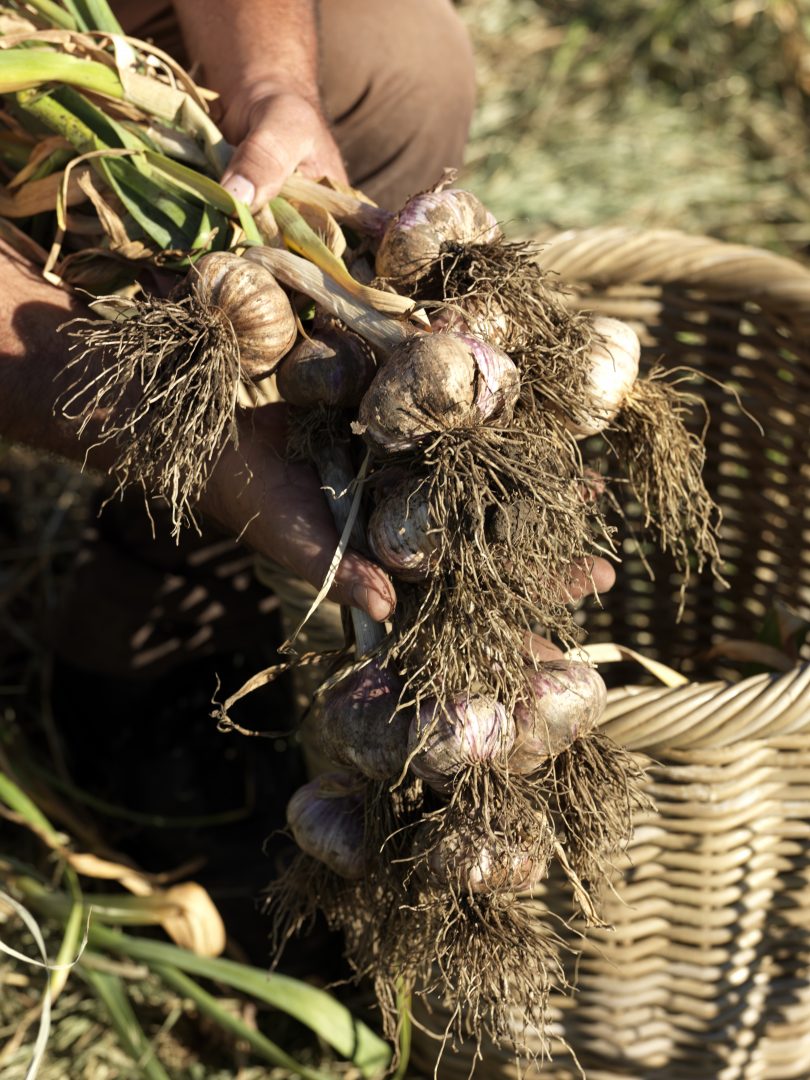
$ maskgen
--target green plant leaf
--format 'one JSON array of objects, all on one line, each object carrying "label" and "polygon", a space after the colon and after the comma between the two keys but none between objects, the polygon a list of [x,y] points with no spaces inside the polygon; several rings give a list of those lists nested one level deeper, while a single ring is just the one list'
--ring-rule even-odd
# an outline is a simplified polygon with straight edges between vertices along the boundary
[{"label": "green plant leaf", "polygon": [[[386,1069],[391,1059],[391,1050],[388,1044],[328,993],[293,978],[224,959],[201,957],[166,942],[137,937],[91,923],[88,940],[92,947],[117,953],[153,966],[166,965],[196,976],[225,984],[286,1013],[309,1028],[342,1056],[354,1063],[365,1077],[376,1077]],[[30,877],[20,876],[14,882],[34,909],[60,919],[66,918],[69,902],[65,895],[50,891],[40,882]]]},{"label": "green plant leaf", "polygon": [[76,30],[78,26],[76,19],[60,5],[52,0],[27,0],[28,5],[50,22],[53,27],[70,30]]},{"label": "green plant leaf", "polygon": [[189,973],[223,983],[285,1012],[311,1029],[339,1053],[356,1064],[365,1076],[375,1076],[389,1063],[391,1055],[390,1047],[365,1025],[355,1019],[350,1012],[330,995],[301,981],[277,973],[269,974],[265,971],[225,959],[200,957],[167,943],[138,938],[97,926],[91,926],[90,943],[151,964],[167,964]]},{"label": "green plant leaf", "polygon": [[84,980],[105,1008],[122,1046],[138,1067],[146,1080],[172,1080],[156,1056],[154,1048],[139,1023],[122,981],[118,976],[90,968],[81,963],[80,968]]},{"label": "green plant leaf", "polygon": [[178,162],[164,155],[151,150],[145,150],[144,155],[156,173],[185,191],[196,196],[215,209],[227,215],[237,215],[247,240],[251,243],[262,244],[262,238],[247,206],[233,198],[217,181]]},{"label": "green plant leaf", "polygon": [[121,82],[114,71],[102,63],[57,52],[24,47],[15,47],[0,51],[0,93],[9,93],[36,88],[48,83],[61,83],[75,86],[120,100],[124,96]]},{"label": "green plant leaf", "polygon": [[119,34],[123,34],[123,29],[115,16],[106,0],[74,0],[75,5],[81,14],[87,29]]},{"label": "green plant leaf", "polygon": [[230,1032],[240,1039],[246,1041],[257,1054],[273,1065],[279,1066],[307,1080],[332,1080],[326,1074],[300,1064],[262,1033],[249,1026],[236,1015],[222,1007],[220,1002],[190,978],[171,966],[155,965],[152,969],[165,983],[184,996],[190,998],[198,1008],[221,1028]]}]

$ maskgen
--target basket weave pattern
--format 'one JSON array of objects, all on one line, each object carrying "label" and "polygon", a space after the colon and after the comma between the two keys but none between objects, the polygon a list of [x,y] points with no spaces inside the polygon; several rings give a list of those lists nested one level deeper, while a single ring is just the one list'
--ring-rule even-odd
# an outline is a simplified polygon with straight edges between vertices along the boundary
[{"label": "basket weave pattern", "polygon": [[[560,930],[572,951],[566,962],[573,991],[553,996],[553,1031],[570,1046],[589,1080],[783,1080],[810,1077],[810,667],[799,663],[785,674],[741,677],[741,670],[705,654],[722,639],[753,640],[775,600],[810,615],[810,272],[794,262],[766,252],[676,233],[597,229],[559,235],[544,249],[540,261],[576,287],[581,306],[628,320],[641,332],[646,367],[690,365],[708,376],[697,388],[711,412],[705,476],[725,515],[721,547],[729,589],[705,574],[694,577],[687,591],[683,618],[677,622],[678,583],[668,559],[647,553],[656,577],[651,583],[641,557],[629,549],[602,610],[588,613],[589,641],[615,640],[677,667],[693,680],[681,687],[627,686],[612,690],[603,727],[615,740],[650,759],[649,786],[658,812],[638,821],[625,866],[617,868],[616,891],[601,908],[612,929],[583,931],[572,912],[566,889],[553,879],[525,903]],[[571,1052],[559,1040],[541,1076],[570,1080],[581,1075]],[[477,1073],[484,1079],[519,1075],[510,1055],[490,1049]],[[467,1077],[472,1055],[464,1051],[443,1054],[438,1077]],[[414,1060],[431,1075],[439,1044],[416,1031]],[[763,436],[712,379],[733,384],[745,409],[763,426]],[[422,1021],[440,1031],[441,1008]]]}]

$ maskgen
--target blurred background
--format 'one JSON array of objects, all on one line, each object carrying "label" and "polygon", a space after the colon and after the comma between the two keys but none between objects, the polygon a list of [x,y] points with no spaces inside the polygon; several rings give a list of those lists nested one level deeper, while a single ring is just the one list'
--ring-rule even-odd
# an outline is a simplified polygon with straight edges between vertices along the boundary
[{"label": "blurred background", "polygon": [[684,229],[800,254],[810,242],[808,150],[808,93],[810,89],[810,4],[805,0],[509,0],[465,0],[460,7],[471,29],[478,59],[480,99],[469,156],[469,185],[516,234],[617,223]]}]

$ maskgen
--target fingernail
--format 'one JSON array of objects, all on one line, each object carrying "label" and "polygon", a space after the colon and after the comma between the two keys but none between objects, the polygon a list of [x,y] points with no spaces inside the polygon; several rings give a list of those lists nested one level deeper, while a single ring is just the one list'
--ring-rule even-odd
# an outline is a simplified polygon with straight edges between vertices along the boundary
[{"label": "fingernail", "polygon": [[255,185],[245,177],[239,174],[236,174],[223,181],[222,187],[232,195],[235,199],[248,205],[252,205],[255,195]]}]

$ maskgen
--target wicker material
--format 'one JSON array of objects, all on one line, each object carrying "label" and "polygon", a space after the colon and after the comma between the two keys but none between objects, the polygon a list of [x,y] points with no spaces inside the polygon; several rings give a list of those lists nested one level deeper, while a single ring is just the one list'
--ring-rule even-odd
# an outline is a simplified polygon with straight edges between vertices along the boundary
[{"label": "wicker material", "polygon": [[[642,332],[645,362],[694,366],[712,378],[734,381],[745,407],[761,422],[764,437],[711,381],[699,388],[711,410],[706,477],[725,514],[722,553],[727,563],[728,591],[705,576],[689,585],[683,621],[676,622],[677,586],[668,561],[651,555],[656,581],[650,582],[639,556],[629,552],[603,610],[586,616],[592,641],[615,639],[681,669],[694,681],[674,689],[632,686],[612,690],[603,727],[619,742],[654,759],[648,781],[659,811],[638,824],[627,862],[603,911],[614,930],[562,930],[572,950],[567,969],[577,990],[552,1000],[555,1029],[573,1049],[589,1080],[783,1080],[810,1077],[810,666],[797,666],[783,675],[742,678],[739,666],[723,668],[704,654],[721,639],[753,640],[776,599],[810,617],[810,353],[805,340],[810,324],[810,272],[790,260],[760,251],[676,233],[597,229],[560,234],[543,250],[542,263],[576,285],[581,305],[629,320]],[[566,890],[553,879],[529,902],[539,918],[568,919],[572,914]],[[566,1080],[581,1076],[570,1053],[559,1043],[541,1075]],[[489,1051],[477,1074],[485,1079],[517,1076],[516,1064],[504,1053]],[[445,1052],[437,1073],[442,1078],[467,1077],[472,1057]],[[432,1074],[439,1046],[417,1030],[413,1059]],[[421,1020],[440,1030],[441,1010]]]}]

